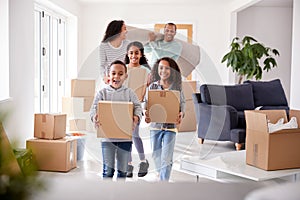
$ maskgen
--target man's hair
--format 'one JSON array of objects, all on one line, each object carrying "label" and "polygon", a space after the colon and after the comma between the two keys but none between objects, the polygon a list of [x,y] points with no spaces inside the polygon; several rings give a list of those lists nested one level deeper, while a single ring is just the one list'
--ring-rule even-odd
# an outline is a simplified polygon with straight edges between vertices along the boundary
[{"label": "man's hair", "polygon": [[175,26],[175,30],[176,32],[177,28],[176,24],[175,24],[171,22],[167,23],[166,23],[164,28],[166,28],[167,25],[174,26]]}]

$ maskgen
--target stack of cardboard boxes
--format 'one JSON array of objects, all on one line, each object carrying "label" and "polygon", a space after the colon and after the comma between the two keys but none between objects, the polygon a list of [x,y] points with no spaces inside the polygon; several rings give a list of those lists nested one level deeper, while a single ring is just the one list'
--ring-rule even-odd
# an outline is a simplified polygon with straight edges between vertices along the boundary
[{"label": "stack of cardboard boxes", "polygon": [[33,157],[37,165],[38,170],[66,172],[69,171],[77,166],[77,140],[70,137],[66,137],[66,114],[52,114],[49,113],[45,114],[35,114],[34,129],[34,138],[26,140],[26,148],[32,150]]},{"label": "stack of cardboard boxes", "polygon": [[68,131],[95,131],[90,119],[89,113],[91,105],[92,105],[95,93],[95,80],[81,79],[71,79],[71,93],[69,97],[63,97],[62,102],[62,113],[67,114],[67,123]]}]

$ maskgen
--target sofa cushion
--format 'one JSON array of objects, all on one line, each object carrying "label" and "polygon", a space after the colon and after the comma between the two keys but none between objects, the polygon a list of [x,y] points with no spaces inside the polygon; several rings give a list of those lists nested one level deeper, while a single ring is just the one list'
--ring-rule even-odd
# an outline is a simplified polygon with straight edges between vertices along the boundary
[{"label": "sofa cushion", "polygon": [[276,80],[268,81],[250,81],[248,80],[244,82],[252,85],[254,99],[255,107],[260,106],[288,106],[288,104],[283,87],[279,79],[274,79]]},{"label": "sofa cushion", "polygon": [[215,105],[229,105],[233,107],[237,110],[240,111],[248,109],[253,109],[255,108],[254,103],[251,84],[228,85],[218,85],[208,84],[204,84],[200,86],[201,101],[205,103]]}]

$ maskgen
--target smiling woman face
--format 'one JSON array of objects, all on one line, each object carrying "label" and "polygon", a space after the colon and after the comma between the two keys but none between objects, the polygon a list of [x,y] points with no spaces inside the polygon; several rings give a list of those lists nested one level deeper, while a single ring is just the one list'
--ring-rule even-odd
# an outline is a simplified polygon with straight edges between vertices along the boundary
[{"label": "smiling woman face", "polygon": [[120,64],[113,64],[110,68],[109,75],[110,82],[109,80],[109,82],[112,87],[116,89],[120,88],[124,82],[127,77],[127,72],[126,74],[125,66],[124,66]]},{"label": "smiling woman face", "polygon": [[121,30],[120,36],[122,39],[126,39],[127,31],[128,33],[126,25],[124,23]]}]

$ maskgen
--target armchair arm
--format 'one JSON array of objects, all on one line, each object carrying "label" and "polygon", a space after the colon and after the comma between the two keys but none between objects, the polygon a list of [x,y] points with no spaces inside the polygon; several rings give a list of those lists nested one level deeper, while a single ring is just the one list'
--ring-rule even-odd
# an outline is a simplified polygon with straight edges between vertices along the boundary
[{"label": "armchair arm", "polygon": [[198,132],[198,136],[199,138],[216,140],[224,141],[225,140],[230,140],[231,136],[230,135],[230,130],[237,127],[238,123],[238,118],[237,111],[234,107],[227,105],[211,105],[203,103],[199,103],[198,110],[196,110],[197,114]]},{"label": "armchair arm", "polygon": [[194,104],[198,103],[202,103],[201,96],[201,94],[199,93],[193,93],[192,96]]}]

